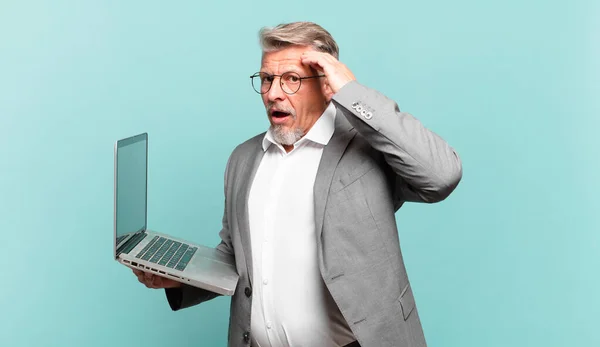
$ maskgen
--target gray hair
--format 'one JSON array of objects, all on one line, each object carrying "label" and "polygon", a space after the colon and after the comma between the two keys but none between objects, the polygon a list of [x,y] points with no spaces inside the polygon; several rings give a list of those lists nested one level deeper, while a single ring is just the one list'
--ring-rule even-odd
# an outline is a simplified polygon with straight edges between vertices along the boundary
[{"label": "gray hair", "polygon": [[294,45],[303,46],[309,46],[313,48],[317,51],[328,53],[339,60],[339,47],[329,32],[317,24],[310,22],[292,22],[294,23],[280,24],[275,27],[263,27],[259,32],[259,39],[261,48],[263,53],[275,51]]}]

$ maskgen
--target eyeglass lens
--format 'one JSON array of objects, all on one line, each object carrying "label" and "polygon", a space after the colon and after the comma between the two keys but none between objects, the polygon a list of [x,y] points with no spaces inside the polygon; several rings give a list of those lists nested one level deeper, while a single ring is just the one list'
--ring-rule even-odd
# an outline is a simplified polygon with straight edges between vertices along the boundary
[{"label": "eyeglass lens", "polygon": [[[301,78],[297,73],[293,72],[285,72],[280,78],[280,84],[284,92],[288,94],[292,94],[296,93],[299,89],[301,84]],[[263,94],[268,92],[277,76],[270,75],[266,73],[258,73],[257,75],[253,76],[252,81],[253,87],[258,93]]]}]

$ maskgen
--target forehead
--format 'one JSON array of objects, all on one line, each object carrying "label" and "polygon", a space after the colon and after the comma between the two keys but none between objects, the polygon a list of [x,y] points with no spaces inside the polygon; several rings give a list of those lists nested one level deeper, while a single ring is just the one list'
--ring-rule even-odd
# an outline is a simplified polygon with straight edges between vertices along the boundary
[{"label": "forehead", "polygon": [[261,62],[261,71],[277,74],[278,73],[282,73],[288,71],[296,71],[300,72],[307,71],[310,69],[301,62],[301,57],[304,52],[311,50],[311,48],[305,47],[289,47],[278,51],[265,53],[264,52]]}]

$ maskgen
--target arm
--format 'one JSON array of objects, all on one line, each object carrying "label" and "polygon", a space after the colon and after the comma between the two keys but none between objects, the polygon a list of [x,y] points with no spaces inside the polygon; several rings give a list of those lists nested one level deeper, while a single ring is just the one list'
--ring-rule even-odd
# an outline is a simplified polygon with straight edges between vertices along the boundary
[{"label": "arm", "polygon": [[[165,293],[169,304],[172,310],[175,311],[197,305],[204,302],[215,298],[220,295],[213,292],[188,285],[184,284],[177,288],[166,288]],[[227,201],[225,200],[224,206],[224,211],[222,221],[222,228],[219,234],[221,241],[217,246],[216,249],[227,254],[232,255],[234,254],[231,240],[227,215]],[[228,161],[225,171],[225,198],[226,200],[227,174],[231,157]]]},{"label": "arm", "polygon": [[397,201],[407,201],[433,203],[441,201],[448,197],[462,179],[462,164],[458,155],[441,137],[424,127],[422,123],[410,114],[399,111],[397,104],[380,93],[364,86],[355,81],[351,81],[338,90],[332,99],[355,128],[371,145],[375,149],[383,154],[383,156],[395,175]]},{"label": "arm", "polygon": [[326,79],[322,87],[325,95],[339,106],[348,120],[373,148],[381,153],[394,174],[394,190],[396,207],[399,207],[402,201],[411,201],[432,203],[442,201],[455,189],[462,177],[462,164],[456,152],[441,138],[423,126],[418,120],[408,113],[400,112],[396,103],[383,95],[358,83],[352,72],[343,64],[330,54],[316,51],[303,52],[302,62],[325,74]]}]

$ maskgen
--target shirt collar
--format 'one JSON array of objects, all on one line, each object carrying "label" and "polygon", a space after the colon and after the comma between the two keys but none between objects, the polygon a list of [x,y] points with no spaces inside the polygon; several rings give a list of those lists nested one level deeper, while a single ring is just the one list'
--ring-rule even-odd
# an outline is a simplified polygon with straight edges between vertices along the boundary
[{"label": "shirt collar", "polygon": [[[333,102],[330,102],[328,106],[323,113],[311,128],[308,133],[294,144],[295,149],[307,141],[311,141],[326,146],[333,135],[335,128],[336,109]],[[280,144],[276,143],[273,136],[271,128],[269,128],[264,137],[262,143],[263,150],[266,151],[270,146],[272,144],[282,148]]]}]

